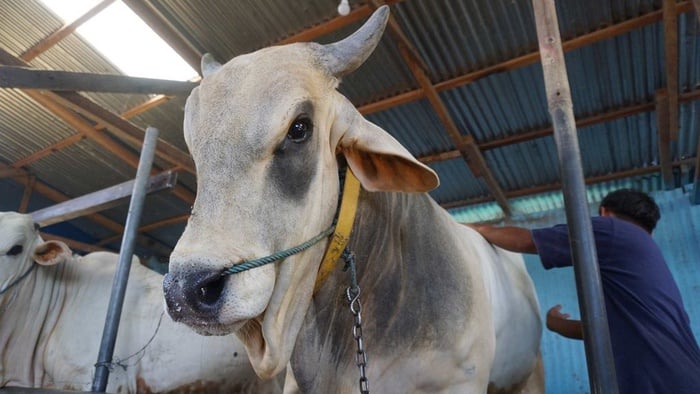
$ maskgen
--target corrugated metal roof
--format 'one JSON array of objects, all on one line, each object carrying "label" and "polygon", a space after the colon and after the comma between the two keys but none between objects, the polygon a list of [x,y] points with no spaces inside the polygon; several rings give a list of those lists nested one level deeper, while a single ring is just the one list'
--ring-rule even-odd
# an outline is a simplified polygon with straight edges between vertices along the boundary
[{"label": "corrugated metal roof", "polygon": [[[0,93],[0,136],[2,136],[2,143],[0,143],[0,157],[12,162],[19,160],[45,147],[69,137],[75,132],[23,93],[15,89],[2,89]],[[29,112],[33,116],[26,116]]]},{"label": "corrugated metal roof", "polygon": [[433,1],[420,0],[402,2],[395,7],[395,15],[409,38],[421,55],[435,80],[443,80],[494,64],[512,57],[537,49],[536,33],[533,28],[534,22],[529,2],[521,1],[453,1],[445,0]]},{"label": "corrugated metal roof", "polygon": [[47,10],[37,1],[10,1],[0,4],[0,39],[5,50],[15,54],[20,54],[29,48],[37,42],[62,26],[61,21],[49,14]]},{"label": "corrugated metal roof", "polygon": [[135,169],[90,140],[85,139],[77,143],[64,148],[29,165],[31,172],[55,189],[60,191],[67,195],[76,197],[118,184],[134,178],[136,173]]},{"label": "corrugated metal roof", "polygon": [[[655,92],[665,86],[664,42],[660,0],[597,0],[586,2],[567,0],[556,2],[562,39],[569,40],[654,11],[655,19],[638,28],[620,31],[608,38],[565,52],[575,114],[579,120],[640,104],[649,104],[646,111],[579,128],[580,143],[585,177],[596,177],[658,165],[657,123],[653,105]],[[550,123],[540,63],[531,60],[518,67],[505,66],[475,81],[438,92],[460,132],[485,146],[482,153],[491,172],[509,199],[516,216],[556,207],[561,196],[556,192],[517,198],[520,192],[559,183],[558,157],[552,135],[509,144],[493,142],[549,127]],[[537,51],[537,39],[530,1],[405,0],[392,3],[392,15],[424,63],[429,78],[436,84]],[[211,0],[198,2],[155,0],[149,2],[198,52],[211,52],[221,61],[261,48],[336,18],[337,0],[290,2],[284,0],[240,1]],[[448,153],[449,160],[428,162],[441,178],[441,186],[430,194],[441,204],[469,203],[489,198],[492,194],[482,179],[474,176],[457,152],[434,108],[423,98],[368,114],[367,118],[384,128],[417,157]],[[135,170],[90,139],[57,151],[25,167],[45,182],[73,197],[133,177]],[[20,92],[0,89],[0,163],[9,165],[77,133]],[[385,34],[374,54],[356,72],[345,77],[339,89],[358,105],[369,104],[420,88],[390,34]],[[63,25],[60,20],[37,1],[0,2],[0,47],[17,56]],[[117,74],[118,70],[75,33],[31,62],[32,67]],[[682,94],[700,88],[700,39],[696,14],[687,11],[689,2],[681,2],[684,12],[678,15],[679,59],[679,87]],[[141,128],[158,127],[161,138],[186,152],[182,131],[184,98],[177,98],[130,119]],[[681,102],[678,139],[670,144],[674,161],[696,157],[699,131],[698,101]],[[119,114],[150,99],[147,95],[83,93],[103,107]],[[499,206],[491,202],[450,210],[471,221],[493,221],[503,217]],[[364,21],[357,21],[336,29],[326,29],[314,40],[325,44],[346,37]],[[179,175],[181,185],[193,193],[197,185],[193,175],[184,172]],[[658,173],[623,181],[636,184],[642,179],[658,185]],[[694,165],[685,163],[677,176],[685,179]],[[156,158],[157,166],[170,169],[173,164]],[[364,2],[350,1],[354,10],[366,6]],[[125,145],[135,157],[139,150]],[[187,210],[173,208],[173,216]],[[606,187],[592,184],[591,191]]]},{"label": "corrugated metal roof", "polygon": [[418,157],[446,151],[454,148],[454,144],[447,135],[442,125],[426,100],[421,100],[391,108],[387,110],[367,115],[366,118],[386,130],[411,152]]},{"label": "corrugated metal roof", "polygon": [[[562,39],[569,40],[655,11],[656,21],[565,52],[575,115],[579,120],[640,104],[652,104],[645,111],[578,129],[585,177],[608,176],[617,172],[648,168],[659,163],[656,113],[653,109],[655,93],[666,85],[663,26],[660,16],[662,0],[560,0],[556,2]],[[539,50],[530,0],[404,0],[392,5],[392,15],[422,59],[431,82],[437,84]],[[220,62],[276,42],[336,17],[337,0],[291,2],[286,0],[196,1],[150,0],[150,4],[200,53],[211,52]],[[536,61],[516,67],[505,66],[484,77],[439,93],[460,132],[482,145],[550,126],[541,65]],[[448,210],[458,221],[518,224],[532,227],[564,221],[563,198],[559,190],[521,196],[520,192],[559,183],[557,149],[551,135],[516,143],[483,148],[483,155],[490,170],[509,198],[514,215],[506,219],[497,202],[485,202]],[[592,214],[605,193],[626,186],[654,193],[664,216],[655,234],[681,286],[696,335],[700,330],[700,304],[686,301],[699,299],[700,208],[688,204],[687,191],[693,164],[685,164],[676,170],[677,189],[664,193],[659,171],[586,186]],[[136,170],[90,139],[62,148],[25,167],[43,183],[72,198],[131,179]],[[12,89],[1,89],[0,94],[0,165],[10,165],[77,133],[23,93]],[[345,77],[338,89],[357,105],[365,105],[419,88],[390,34],[385,34],[373,56],[356,72]],[[453,151],[455,145],[428,101],[422,98],[367,115],[368,119],[384,128],[418,157]],[[0,47],[17,56],[64,24],[35,0],[0,2]],[[587,393],[588,387],[582,344],[546,334],[543,341],[548,393]],[[75,33],[31,62],[37,68],[114,74],[121,72]],[[441,186],[429,194],[441,204],[482,200],[492,195],[482,179],[474,176],[462,157],[428,163],[440,176]],[[700,27],[693,11],[678,15],[679,90],[682,94],[700,89]],[[138,127],[156,126],[162,138],[186,152],[182,131],[184,98],[180,97],[131,119]],[[529,262],[543,310],[558,302],[574,313],[577,307],[572,271],[541,272]],[[674,161],[696,157],[700,130],[700,101],[681,102],[678,139],[670,145]],[[148,197],[142,225],[188,214],[190,205],[169,192]],[[91,244],[119,235],[84,217],[48,229]],[[121,113],[150,99],[147,95],[87,93],[83,94],[112,112]],[[0,209],[17,210],[25,188],[12,179],[0,179]],[[183,222],[147,232],[152,241],[173,246],[185,227]],[[314,39],[325,44],[343,38],[359,26],[360,20]],[[116,223],[125,222],[126,204],[101,213]],[[194,175],[181,171],[178,182],[193,194],[197,187]],[[34,192],[29,202],[31,212],[54,202]],[[144,256],[151,251],[139,244],[136,252]],[[173,165],[157,158],[157,165],[166,169]],[[364,6],[366,2],[350,1],[354,10]],[[138,150],[124,146],[136,156]],[[687,10],[690,2],[679,2]]]}]

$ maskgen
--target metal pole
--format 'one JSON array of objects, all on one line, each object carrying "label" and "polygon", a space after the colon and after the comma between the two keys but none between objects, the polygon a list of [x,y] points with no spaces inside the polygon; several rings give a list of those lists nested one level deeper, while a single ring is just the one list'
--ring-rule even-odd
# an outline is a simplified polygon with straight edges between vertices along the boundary
[{"label": "metal pole", "polygon": [[560,166],[571,250],[583,326],[584,344],[587,360],[591,393],[618,394],[617,384],[597,257],[589,211],[586,199],[585,186],[571,98],[559,30],[554,0],[533,0],[533,5],[546,91]]},{"label": "metal pole", "polygon": [[108,363],[112,360],[117,334],[131,263],[137,231],[146,194],[146,188],[157,144],[158,132],[156,128],[148,127],[145,134],[144,141],[135,179],[120,252],[119,262],[113,283],[103,334],[96,365],[96,369],[92,387],[92,392],[105,392],[109,373]]}]

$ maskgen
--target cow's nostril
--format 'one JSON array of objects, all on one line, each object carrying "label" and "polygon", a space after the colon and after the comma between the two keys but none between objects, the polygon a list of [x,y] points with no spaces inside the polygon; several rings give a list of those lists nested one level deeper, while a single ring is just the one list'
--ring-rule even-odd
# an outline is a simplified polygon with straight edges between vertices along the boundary
[{"label": "cow's nostril", "polygon": [[193,317],[200,319],[216,319],[221,305],[227,277],[222,277],[219,272],[205,271],[192,272],[194,273],[175,275],[167,274],[164,279],[164,285],[165,299],[169,314],[176,322]]},{"label": "cow's nostril", "polygon": [[210,307],[216,304],[221,297],[225,284],[225,276],[216,275],[218,276],[209,279],[200,283],[200,287],[197,291],[197,296],[199,303]]}]

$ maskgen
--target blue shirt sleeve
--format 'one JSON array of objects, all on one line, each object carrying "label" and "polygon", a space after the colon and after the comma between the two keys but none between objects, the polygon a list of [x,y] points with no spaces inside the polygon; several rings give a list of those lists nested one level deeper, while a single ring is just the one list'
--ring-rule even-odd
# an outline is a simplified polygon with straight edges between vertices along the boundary
[{"label": "blue shirt sleeve", "polygon": [[572,266],[572,261],[568,233],[568,227],[562,224],[551,227],[532,230],[532,237],[544,268],[549,269],[556,267]]},{"label": "blue shirt sleeve", "polygon": [[[532,230],[532,237],[545,270],[557,267],[567,267],[573,264],[568,233],[568,228],[566,224],[562,224],[551,227]],[[601,217],[595,217],[591,219],[594,236],[594,241],[599,254],[607,255],[607,250],[611,246],[607,245],[614,237],[614,226],[611,218]]]}]

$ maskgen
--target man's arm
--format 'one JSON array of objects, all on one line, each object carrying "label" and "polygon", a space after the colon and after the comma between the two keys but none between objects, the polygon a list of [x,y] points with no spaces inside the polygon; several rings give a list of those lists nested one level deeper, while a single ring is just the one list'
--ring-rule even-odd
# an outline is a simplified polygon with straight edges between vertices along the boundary
[{"label": "man's arm", "polygon": [[470,224],[469,226],[478,232],[489,242],[497,246],[514,252],[536,254],[537,250],[530,230],[524,228],[509,226],[503,227],[499,227],[487,225],[474,225]]},{"label": "man's arm", "polygon": [[568,338],[575,339],[583,339],[583,330],[581,320],[568,319],[570,314],[561,313],[562,305],[556,305],[548,310],[546,318],[546,325],[548,329]]}]

